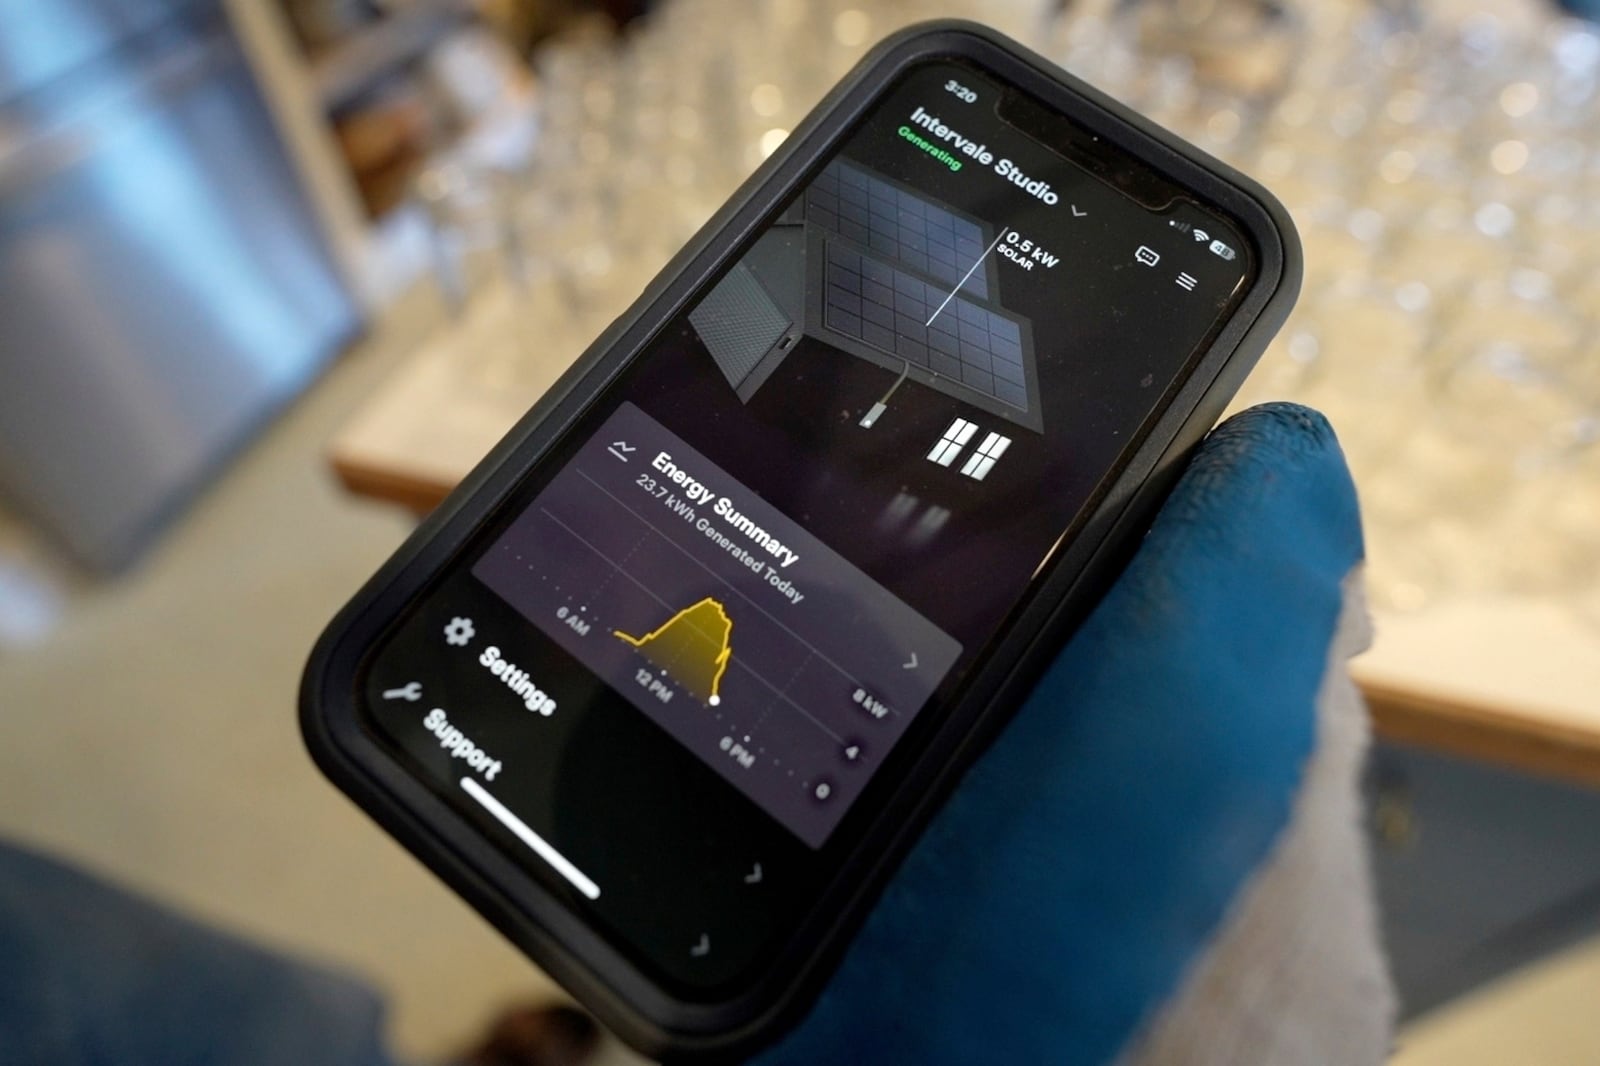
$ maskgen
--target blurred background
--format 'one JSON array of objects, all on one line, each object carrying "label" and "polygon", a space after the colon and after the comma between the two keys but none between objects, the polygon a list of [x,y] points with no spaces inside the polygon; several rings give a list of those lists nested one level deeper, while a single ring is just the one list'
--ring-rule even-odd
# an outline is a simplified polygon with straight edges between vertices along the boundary
[{"label": "blurred background", "polygon": [[1368,785],[1380,892],[1406,1019],[1397,1063],[1600,1062],[1593,989],[1600,988],[1600,253],[1600,32],[1593,0],[741,0],[0,0],[0,835],[42,846],[247,934],[362,972],[392,993],[397,1045],[423,1055],[455,1048],[503,1003],[558,995],[547,981],[323,783],[301,751],[291,712],[302,657],[332,612],[874,41],[904,23],[947,14],[986,21],[1266,183],[1290,208],[1307,246],[1301,305],[1246,386],[1240,404],[1287,397],[1325,409],[1342,436],[1363,495],[1379,645],[1357,665],[1380,738]]}]

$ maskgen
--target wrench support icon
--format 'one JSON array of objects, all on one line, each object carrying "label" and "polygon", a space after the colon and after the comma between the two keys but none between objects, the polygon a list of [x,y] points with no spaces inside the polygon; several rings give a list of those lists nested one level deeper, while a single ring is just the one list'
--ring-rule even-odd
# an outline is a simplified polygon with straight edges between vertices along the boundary
[{"label": "wrench support icon", "polygon": [[410,702],[415,702],[421,698],[421,686],[419,682],[413,681],[400,688],[390,689],[383,692],[383,698],[387,700],[401,699]]}]

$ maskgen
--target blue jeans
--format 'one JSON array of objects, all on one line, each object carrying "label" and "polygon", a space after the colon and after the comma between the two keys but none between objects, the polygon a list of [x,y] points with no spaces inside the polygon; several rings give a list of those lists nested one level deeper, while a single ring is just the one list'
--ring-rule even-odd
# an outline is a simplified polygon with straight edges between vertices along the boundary
[{"label": "blue jeans", "polygon": [[375,992],[355,981],[270,952],[202,926],[39,855],[0,844],[0,1061],[16,1066],[89,1066],[95,1064],[182,1066],[313,1066],[395,1066],[380,1037],[383,1006]]}]

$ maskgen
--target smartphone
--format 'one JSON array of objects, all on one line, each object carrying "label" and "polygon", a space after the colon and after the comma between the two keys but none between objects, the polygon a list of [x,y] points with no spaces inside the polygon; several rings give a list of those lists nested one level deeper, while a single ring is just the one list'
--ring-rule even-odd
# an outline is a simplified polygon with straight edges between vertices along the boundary
[{"label": "smartphone", "polygon": [[649,1054],[727,1056],[756,1048],[799,1018],[918,831],[1132,553],[1166,490],[1285,316],[1300,284],[1298,242],[1285,212],[1258,186],[992,31],[944,21],[908,29],[875,48],[359,593],[320,638],[304,676],[300,718],[312,755],[337,785],[624,1039]]}]

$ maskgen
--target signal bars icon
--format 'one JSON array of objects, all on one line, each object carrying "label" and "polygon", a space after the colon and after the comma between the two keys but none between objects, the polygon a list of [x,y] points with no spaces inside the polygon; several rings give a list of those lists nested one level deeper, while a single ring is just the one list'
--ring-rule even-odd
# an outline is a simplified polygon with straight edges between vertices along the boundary
[{"label": "signal bars icon", "polygon": [[1204,243],[1211,240],[1210,234],[1203,229],[1193,226],[1190,222],[1178,219],[1169,219],[1169,226],[1183,233],[1189,233],[1195,242]]}]

